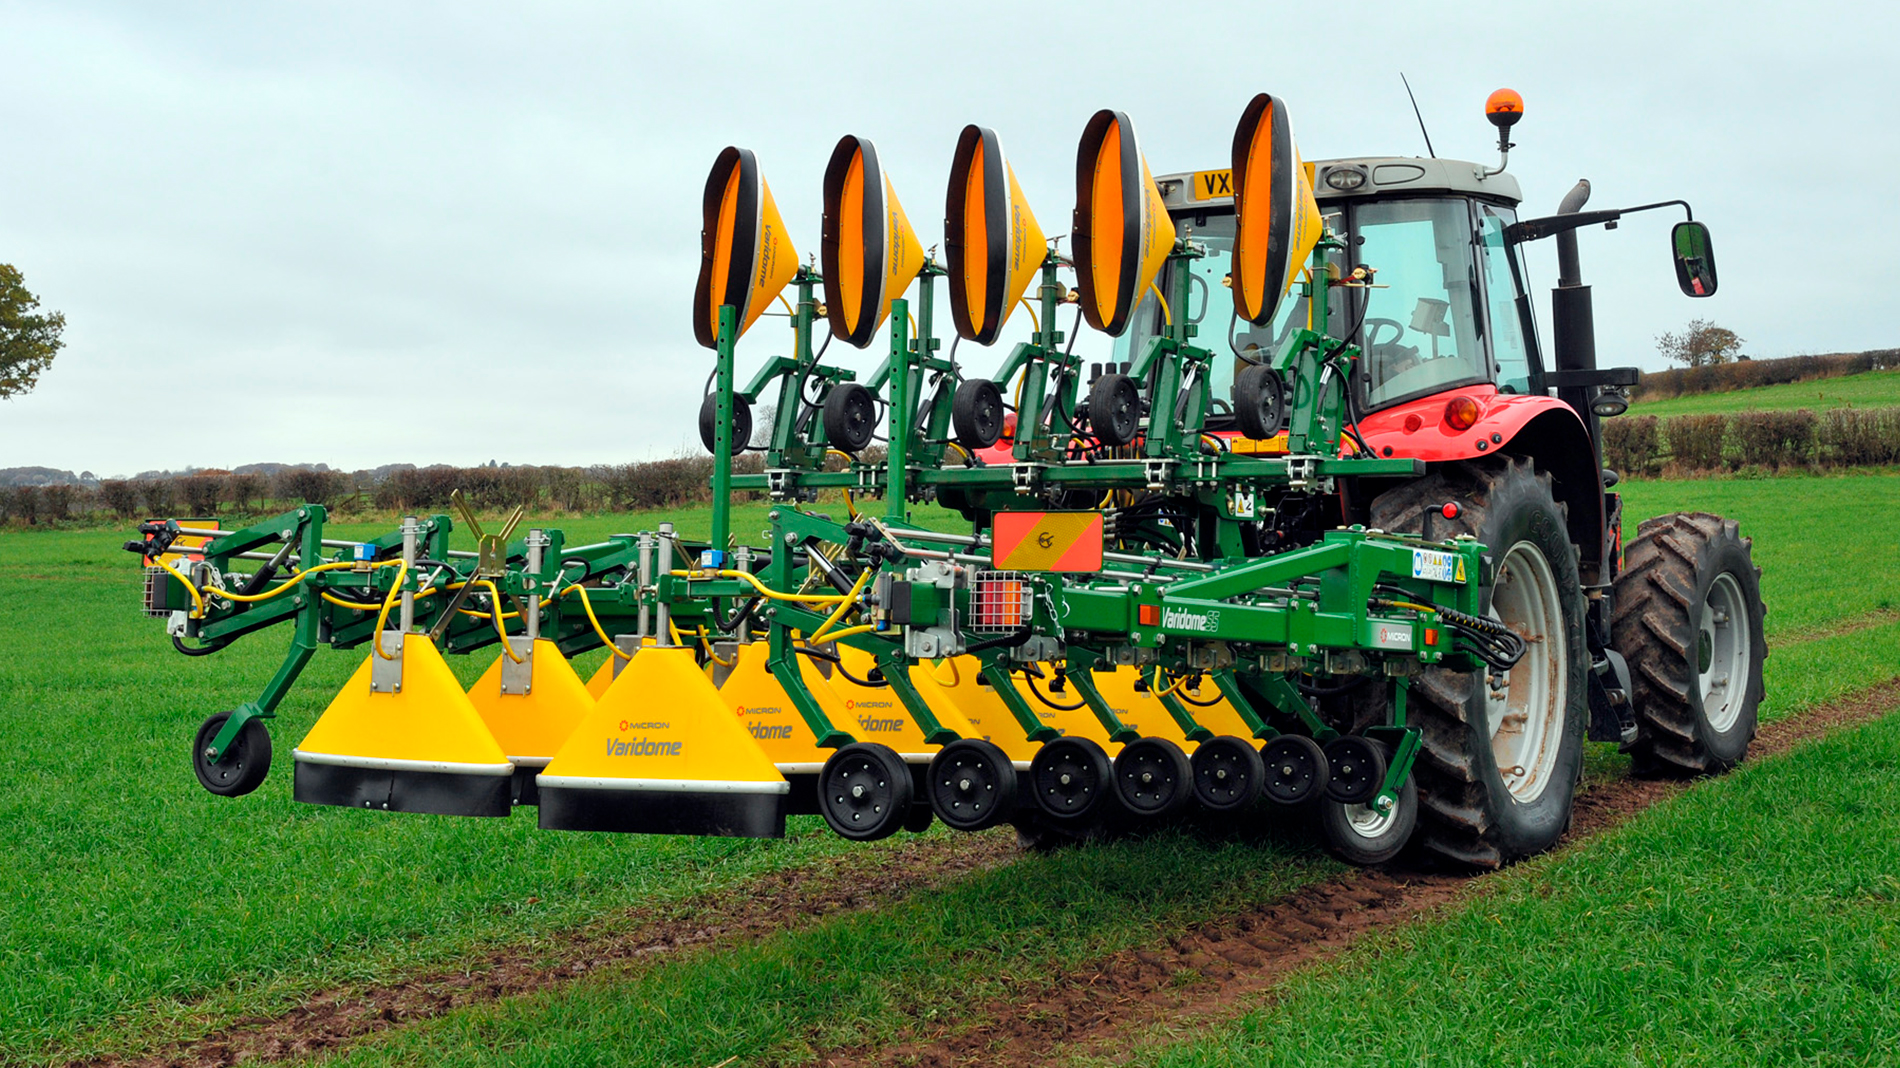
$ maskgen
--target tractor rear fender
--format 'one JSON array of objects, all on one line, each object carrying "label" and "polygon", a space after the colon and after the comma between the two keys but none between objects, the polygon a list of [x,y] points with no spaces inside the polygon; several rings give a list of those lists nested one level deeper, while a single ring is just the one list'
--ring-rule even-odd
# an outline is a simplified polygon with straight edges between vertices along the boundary
[{"label": "tractor rear fender", "polygon": [[[1554,494],[1567,509],[1571,540],[1580,548],[1579,575],[1585,584],[1605,582],[1602,474],[1587,430],[1577,413],[1555,396],[1501,394],[1491,385],[1453,390],[1381,410],[1361,418],[1358,429],[1375,456],[1412,457],[1434,463],[1485,459],[1499,453],[1527,457],[1552,476]],[[1467,398],[1479,408],[1476,420],[1467,429],[1457,429],[1447,417],[1457,398]]]}]

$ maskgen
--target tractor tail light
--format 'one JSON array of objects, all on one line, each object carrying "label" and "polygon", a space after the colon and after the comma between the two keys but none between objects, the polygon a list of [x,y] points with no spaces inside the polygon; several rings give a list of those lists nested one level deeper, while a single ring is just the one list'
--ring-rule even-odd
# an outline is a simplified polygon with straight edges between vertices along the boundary
[{"label": "tractor tail light", "polygon": [[1461,513],[1460,506],[1455,502],[1446,502],[1441,509],[1441,514],[1447,519],[1457,519]]},{"label": "tractor tail light", "polygon": [[1469,397],[1463,395],[1454,397],[1446,404],[1444,420],[1449,427],[1457,431],[1469,430],[1477,421],[1480,415],[1480,408],[1476,401]]}]

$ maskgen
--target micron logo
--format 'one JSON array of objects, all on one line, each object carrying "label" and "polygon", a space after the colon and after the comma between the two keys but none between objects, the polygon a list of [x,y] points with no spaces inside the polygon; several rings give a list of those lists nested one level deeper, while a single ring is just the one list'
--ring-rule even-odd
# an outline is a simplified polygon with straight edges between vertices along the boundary
[{"label": "micron logo", "polygon": [[1162,626],[1167,629],[1203,632],[1211,632],[1218,629],[1219,621],[1219,611],[1192,611],[1174,608],[1166,608],[1163,613]]},{"label": "micron logo", "polygon": [[783,706],[751,706],[739,705],[736,709],[736,716],[763,716],[780,715],[784,713]]}]

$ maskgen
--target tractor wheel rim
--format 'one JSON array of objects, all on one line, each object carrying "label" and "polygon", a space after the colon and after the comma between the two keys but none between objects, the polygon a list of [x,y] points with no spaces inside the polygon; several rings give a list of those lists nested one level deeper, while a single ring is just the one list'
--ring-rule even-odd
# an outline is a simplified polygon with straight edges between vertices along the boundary
[{"label": "tractor wheel rim", "polygon": [[1752,641],[1744,599],[1738,584],[1731,573],[1723,572],[1716,577],[1704,599],[1698,637],[1697,685],[1705,718],[1716,732],[1725,732],[1736,723],[1746,699],[1748,673],[1752,658]]},{"label": "tractor wheel rim", "polygon": [[1563,738],[1563,727],[1569,700],[1568,640],[1558,583],[1542,551],[1529,542],[1518,542],[1507,552],[1498,569],[1491,614],[1526,640],[1526,653],[1504,678],[1502,687],[1492,687],[1489,671],[1479,675],[1484,688],[1492,754],[1505,788],[1516,802],[1529,804],[1537,800],[1550,783]]}]

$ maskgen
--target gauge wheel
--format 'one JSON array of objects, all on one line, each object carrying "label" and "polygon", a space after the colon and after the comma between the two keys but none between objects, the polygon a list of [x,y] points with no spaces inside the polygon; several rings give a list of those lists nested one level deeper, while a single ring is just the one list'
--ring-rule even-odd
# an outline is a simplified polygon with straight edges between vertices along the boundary
[{"label": "gauge wheel", "polygon": [[1132,814],[1143,817],[1158,817],[1180,812],[1193,797],[1193,771],[1189,759],[1179,746],[1166,738],[1146,737],[1126,744],[1114,760],[1114,786],[1122,803]]},{"label": "gauge wheel", "polygon": [[1106,373],[1096,379],[1090,389],[1087,405],[1092,433],[1107,446],[1122,446],[1133,442],[1138,434],[1141,411],[1139,391],[1133,379],[1120,373]]},{"label": "gauge wheel", "polygon": [[1059,820],[1080,821],[1099,815],[1105,806],[1112,804],[1113,786],[1113,765],[1105,750],[1097,742],[1081,737],[1062,737],[1046,743],[1035,752],[1029,772],[1033,794],[1039,810]]},{"label": "gauge wheel", "polygon": [[973,378],[960,383],[952,397],[952,426],[958,444],[973,452],[989,448],[1000,440],[1005,425],[1005,410],[1001,391],[992,380]]},{"label": "gauge wheel", "polygon": [[1006,821],[1014,811],[1017,794],[1017,773],[1008,755],[994,743],[978,738],[963,738],[945,745],[931,761],[927,779],[930,805],[937,818],[954,829],[965,831],[983,830]]},{"label": "gauge wheel", "polygon": [[877,420],[876,403],[871,391],[859,383],[847,382],[834,386],[827,394],[823,403],[822,422],[828,444],[849,453],[856,453],[863,450],[873,439]]},{"label": "gauge wheel", "polygon": [[199,782],[209,793],[229,797],[242,796],[254,791],[266,779],[271,763],[272,745],[269,733],[260,718],[252,718],[245,723],[217,762],[212,764],[207,754],[209,747],[233,713],[221,712],[206,718],[195,734],[192,755],[193,767]]},{"label": "gauge wheel", "polygon": [[[735,455],[744,450],[750,443],[754,431],[750,404],[742,397],[735,396],[733,400],[731,449]],[[710,453],[716,453],[717,394],[709,394],[703,399],[698,419],[698,427],[703,446]]]},{"label": "gauge wheel", "polygon": [[1268,741],[1261,750],[1265,773],[1263,792],[1268,799],[1278,804],[1292,806],[1304,804],[1324,790],[1331,774],[1325,753],[1314,739],[1303,735],[1283,734]]},{"label": "gauge wheel", "polygon": [[1231,812],[1244,809],[1260,798],[1266,779],[1266,770],[1260,754],[1249,740],[1224,734],[1200,743],[1190,758],[1193,794],[1205,809],[1216,812]]},{"label": "gauge wheel", "polygon": [[1240,429],[1248,439],[1265,440],[1274,438],[1284,428],[1286,409],[1283,378],[1276,369],[1262,363],[1244,368],[1236,377],[1232,388],[1234,416]]},{"label": "gauge wheel", "polygon": [[819,775],[818,789],[821,814],[834,832],[848,839],[866,841],[886,838],[904,825],[912,809],[914,786],[910,769],[896,752],[883,744],[858,742],[841,747],[826,761]]},{"label": "gauge wheel", "polygon": [[1365,737],[1347,735],[1332,739],[1322,747],[1328,763],[1329,778],[1325,791],[1326,798],[1346,804],[1363,804],[1375,797],[1383,785],[1387,769],[1381,746]]}]

